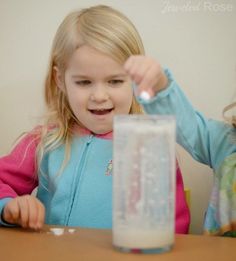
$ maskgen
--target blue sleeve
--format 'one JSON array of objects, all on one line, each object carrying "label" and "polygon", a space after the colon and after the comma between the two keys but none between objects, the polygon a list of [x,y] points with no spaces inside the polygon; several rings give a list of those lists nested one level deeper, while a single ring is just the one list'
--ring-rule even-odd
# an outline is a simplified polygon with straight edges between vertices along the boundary
[{"label": "blue sleeve", "polygon": [[17,225],[7,223],[2,220],[2,213],[3,209],[7,203],[8,202],[13,198],[2,198],[4,199],[0,199],[0,226],[14,227]]},{"label": "blue sleeve", "polygon": [[219,121],[208,119],[202,114],[194,109],[174,79],[169,70],[164,70],[169,80],[169,86],[154,97],[148,101],[138,98],[138,100],[143,106],[146,113],[150,114],[171,115],[175,115],[177,124],[177,142],[189,152],[193,158],[200,162],[209,166],[215,170],[217,169],[225,157],[236,151],[235,141],[236,139],[236,130],[230,125]]}]

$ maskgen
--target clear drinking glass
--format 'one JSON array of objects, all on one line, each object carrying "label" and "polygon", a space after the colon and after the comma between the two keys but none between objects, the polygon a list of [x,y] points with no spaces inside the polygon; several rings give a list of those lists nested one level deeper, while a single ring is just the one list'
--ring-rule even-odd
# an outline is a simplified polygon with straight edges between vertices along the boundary
[{"label": "clear drinking glass", "polygon": [[120,115],[114,117],[114,140],[113,163],[113,226],[112,230],[113,236],[113,245],[121,251],[141,253],[159,253],[169,251],[172,247],[174,243],[175,225],[175,189],[176,185],[175,181],[176,175],[175,168],[176,164],[175,159],[175,118],[171,116],[137,115]]}]

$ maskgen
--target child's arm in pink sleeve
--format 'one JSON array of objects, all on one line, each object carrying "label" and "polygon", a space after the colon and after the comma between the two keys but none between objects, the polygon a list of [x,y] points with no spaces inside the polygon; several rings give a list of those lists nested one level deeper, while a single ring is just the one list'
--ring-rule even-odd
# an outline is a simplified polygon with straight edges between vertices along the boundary
[{"label": "child's arm in pink sleeve", "polygon": [[0,158],[0,225],[9,226],[13,226],[6,223],[2,220],[2,211],[7,202],[13,198],[22,195],[26,194],[30,194],[33,190],[38,184],[38,180],[36,172],[36,149],[37,143],[39,139],[36,139],[36,136],[31,133],[22,138],[21,140],[15,147],[9,155]]},{"label": "child's arm in pink sleeve", "polygon": [[9,155],[0,158],[0,199],[7,198],[13,198],[19,195],[30,194],[35,187],[37,186],[38,182],[36,171],[36,148],[38,140],[33,134],[28,134],[18,143]]}]

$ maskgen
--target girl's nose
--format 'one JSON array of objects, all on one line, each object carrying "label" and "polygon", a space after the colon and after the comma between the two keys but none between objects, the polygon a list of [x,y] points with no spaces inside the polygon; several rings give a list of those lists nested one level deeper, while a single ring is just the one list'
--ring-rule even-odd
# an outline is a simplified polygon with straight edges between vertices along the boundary
[{"label": "girl's nose", "polygon": [[100,103],[105,101],[109,99],[109,95],[105,86],[98,86],[94,87],[91,93],[90,98],[92,101]]}]

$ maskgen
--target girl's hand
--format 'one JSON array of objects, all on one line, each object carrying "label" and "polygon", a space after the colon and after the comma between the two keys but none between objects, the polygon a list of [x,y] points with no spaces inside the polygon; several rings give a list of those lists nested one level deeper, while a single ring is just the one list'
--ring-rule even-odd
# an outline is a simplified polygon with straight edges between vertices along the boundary
[{"label": "girl's hand", "polygon": [[161,67],[159,63],[153,59],[152,58],[140,55],[136,55],[134,56],[130,56],[127,60],[124,65],[124,68],[131,78],[137,85],[138,89],[137,91],[137,95],[139,95],[143,92],[144,92],[148,93],[150,97],[151,97],[155,96],[158,92],[167,87],[168,83],[168,80]]},{"label": "girl's hand", "polygon": [[3,210],[3,219],[8,223],[13,224],[17,224],[23,227],[24,228],[28,228],[37,230],[41,229],[44,223],[45,213],[45,209],[43,205],[38,199],[33,196],[29,195],[24,195],[26,196],[20,196],[13,199],[7,203]]}]

